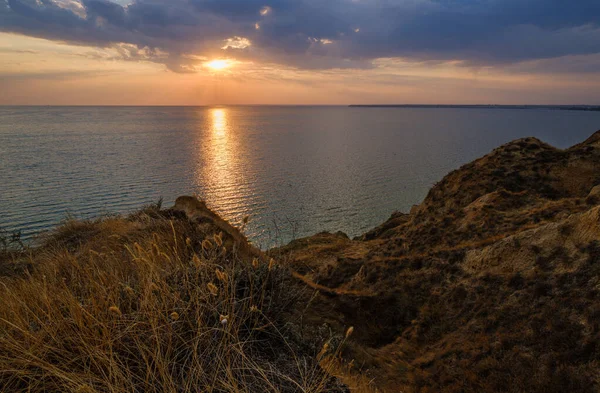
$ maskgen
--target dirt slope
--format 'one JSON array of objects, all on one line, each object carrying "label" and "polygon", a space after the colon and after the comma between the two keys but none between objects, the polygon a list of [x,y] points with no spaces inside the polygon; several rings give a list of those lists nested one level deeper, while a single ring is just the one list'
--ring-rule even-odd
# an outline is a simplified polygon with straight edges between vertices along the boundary
[{"label": "dirt slope", "polygon": [[600,392],[600,149],[600,130],[586,141],[566,150],[557,149],[534,138],[516,140],[449,174],[432,188],[425,200],[408,214],[395,213],[388,221],[353,241],[342,234],[321,234],[296,241],[270,253],[289,264],[303,283],[319,291],[301,316],[306,323],[321,324],[325,322],[335,329],[355,326],[354,343],[344,354],[357,373],[367,373],[379,390],[390,392]]}]

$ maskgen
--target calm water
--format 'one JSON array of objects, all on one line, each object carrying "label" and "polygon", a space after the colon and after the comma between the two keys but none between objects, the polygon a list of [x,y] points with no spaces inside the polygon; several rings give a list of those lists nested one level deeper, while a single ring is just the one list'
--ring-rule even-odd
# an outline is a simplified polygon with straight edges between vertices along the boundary
[{"label": "calm water", "polygon": [[259,245],[267,247],[324,230],[345,232],[354,237],[385,221],[394,210],[405,211],[422,200],[431,186],[449,171],[486,153],[501,144],[519,137],[535,136],[559,147],[567,147],[583,140],[600,128],[600,113],[541,110],[297,107],[158,108],[154,107],[0,107],[0,226],[9,230],[21,230],[26,237],[47,229],[69,216],[88,218],[110,213],[129,212],[163,197],[166,205],[171,205],[176,197],[185,194],[197,194],[225,217],[237,224],[248,214],[251,218],[247,233]]}]

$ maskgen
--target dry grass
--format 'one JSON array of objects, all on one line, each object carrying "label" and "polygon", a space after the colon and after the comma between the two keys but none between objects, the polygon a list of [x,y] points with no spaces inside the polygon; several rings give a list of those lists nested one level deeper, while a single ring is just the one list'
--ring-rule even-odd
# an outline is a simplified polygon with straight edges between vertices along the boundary
[{"label": "dry grass", "polygon": [[322,367],[328,371],[332,375],[334,375],[340,379],[343,383],[347,385],[350,391],[354,393],[382,393],[377,387],[374,378],[370,377],[368,373],[363,370],[357,370],[353,360],[349,362],[344,361],[336,356],[332,356],[324,358],[321,362]]},{"label": "dry grass", "polygon": [[344,391],[319,365],[317,357],[293,340],[278,316],[296,300],[286,281],[290,278],[287,270],[273,263],[241,260],[233,249],[226,249],[223,235],[208,225],[196,225],[181,217],[172,217],[156,209],[148,209],[127,219],[111,218],[95,222],[68,222],[51,234],[40,247],[18,257],[16,262],[32,265],[32,271],[16,276],[0,278],[0,391],[21,392],[320,392]]}]

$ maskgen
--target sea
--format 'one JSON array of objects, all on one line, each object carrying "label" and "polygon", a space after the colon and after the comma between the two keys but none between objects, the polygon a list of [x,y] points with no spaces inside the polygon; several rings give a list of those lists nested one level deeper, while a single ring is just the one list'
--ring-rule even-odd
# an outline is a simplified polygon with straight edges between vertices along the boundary
[{"label": "sea", "polygon": [[449,172],[514,139],[533,136],[559,148],[566,148],[584,140],[600,128],[600,112],[541,107],[396,107],[224,106],[220,107],[0,107],[0,228],[7,232],[19,231],[26,242],[35,242],[39,235],[68,219],[95,219],[108,215],[129,213],[160,200],[168,208],[180,195],[196,195],[233,224],[240,225],[245,217],[250,217],[245,232],[253,243],[264,249],[285,244],[291,240],[324,231],[342,231],[351,237],[359,235],[382,223],[395,211],[408,212],[413,205],[420,203],[433,185]]}]

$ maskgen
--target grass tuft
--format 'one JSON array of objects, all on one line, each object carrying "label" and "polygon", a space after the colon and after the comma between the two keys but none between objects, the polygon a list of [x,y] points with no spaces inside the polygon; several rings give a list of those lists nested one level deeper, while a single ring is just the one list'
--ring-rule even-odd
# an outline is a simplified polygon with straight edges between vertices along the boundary
[{"label": "grass tuft", "polygon": [[290,338],[280,317],[296,296],[285,283],[290,274],[275,263],[259,264],[239,258],[234,249],[228,249],[221,233],[206,225],[197,225],[188,220],[162,212],[157,205],[127,218],[112,217],[92,222],[67,222],[45,238],[42,246],[28,253],[19,253],[20,262],[33,266],[32,270],[0,279],[0,391],[21,392],[299,392],[313,393],[343,391],[319,364],[316,354],[309,354]]}]

